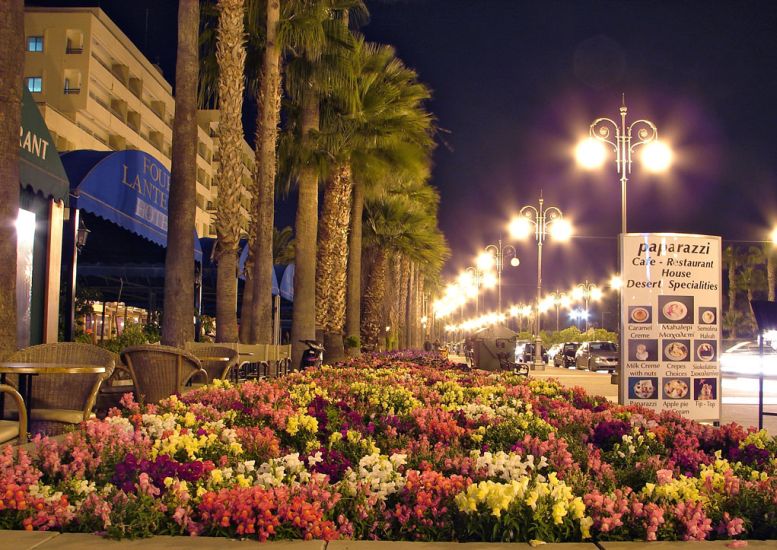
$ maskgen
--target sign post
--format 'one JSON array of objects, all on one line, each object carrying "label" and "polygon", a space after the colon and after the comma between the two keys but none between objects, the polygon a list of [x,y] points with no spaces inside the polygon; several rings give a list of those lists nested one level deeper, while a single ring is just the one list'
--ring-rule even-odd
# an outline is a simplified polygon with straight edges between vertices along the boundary
[{"label": "sign post", "polygon": [[618,400],[625,404],[638,404],[658,411],[672,411],[695,420],[720,421],[720,322],[722,291],[721,238],[717,236],[691,235],[666,233],[621,234],[621,271],[623,282],[621,293],[621,371]]}]

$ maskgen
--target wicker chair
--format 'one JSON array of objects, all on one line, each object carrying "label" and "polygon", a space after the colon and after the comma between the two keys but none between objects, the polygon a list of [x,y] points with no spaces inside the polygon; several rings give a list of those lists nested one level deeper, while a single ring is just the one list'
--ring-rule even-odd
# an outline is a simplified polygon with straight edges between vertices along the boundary
[{"label": "wicker chair", "polygon": [[178,348],[159,345],[143,345],[126,348],[121,353],[121,359],[129,368],[139,400],[145,403],[157,403],[161,400],[173,394],[182,392],[185,385],[196,375],[202,376],[204,382],[208,383],[208,374],[202,367],[196,356]]},{"label": "wicker chair", "polygon": [[28,422],[26,410],[22,397],[12,386],[5,384],[0,384],[0,393],[8,394],[15,402],[19,417],[19,421],[4,420],[0,420],[0,445],[16,439],[21,443],[27,443],[27,422]]},{"label": "wicker chair", "polygon": [[237,350],[225,346],[213,345],[199,345],[188,350],[199,359],[203,369],[207,372],[208,380],[212,381],[216,379],[227,379],[232,369],[237,367],[239,356]]},{"label": "wicker chair", "polygon": [[[98,391],[103,381],[110,377],[114,369],[116,357],[112,352],[90,344],[74,343],[53,343],[33,346],[18,351],[6,358],[5,361],[66,364],[87,364],[105,367],[105,372],[98,374],[44,374],[36,376],[32,386],[31,422],[32,431],[54,435],[63,431],[66,425],[78,424],[91,416]],[[17,376],[8,375],[8,380],[18,384]]]}]

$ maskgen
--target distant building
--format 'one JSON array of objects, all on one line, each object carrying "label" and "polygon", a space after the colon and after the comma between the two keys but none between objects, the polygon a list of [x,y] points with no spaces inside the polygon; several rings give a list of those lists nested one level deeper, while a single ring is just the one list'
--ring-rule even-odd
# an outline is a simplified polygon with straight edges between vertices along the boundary
[{"label": "distant building", "polygon": [[[160,69],[149,61],[101,9],[89,7],[63,8],[46,8],[26,7],[25,12],[25,84],[34,97],[58,150],[64,152],[81,149],[108,150],[141,150],[156,158],[170,170],[172,133],[175,104],[170,83],[166,81]],[[215,229],[212,215],[217,199],[217,188],[213,185],[218,163],[218,111],[201,111],[198,115],[197,195],[196,230],[199,237],[215,237]],[[244,232],[247,228],[253,155],[248,144],[244,142]]]}]

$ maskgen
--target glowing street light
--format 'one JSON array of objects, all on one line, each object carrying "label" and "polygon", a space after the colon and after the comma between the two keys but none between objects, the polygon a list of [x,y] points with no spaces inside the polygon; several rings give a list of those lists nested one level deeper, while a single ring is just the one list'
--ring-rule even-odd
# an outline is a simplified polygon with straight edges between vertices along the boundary
[{"label": "glowing street light", "polygon": [[550,207],[544,207],[544,200],[541,195],[539,199],[539,207],[525,206],[519,211],[519,215],[510,222],[511,235],[516,239],[529,237],[533,230],[538,248],[537,278],[536,315],[535,325],[536,329],[534,350],[535,354],[533,368],[537,370],[544,370],[544,364],[541,353],[541,339],[540,335],[541,325],[542,275],[542,248],[545,238],[549,235],[562,242],[568,240],[572,234],[572,228],[568,221],[563,218],[563,214],[560,209],[554,206]]},{"label": "glowing street light", "polygon": [[587,332],[589,328],[588,320],[589,306],[589,301],[597,301],[601,300],[603,293],[601,289],[593,283],[591,283],[586,280],[585,282],[577,285],[572,291],[572,297],[578,301],[583,299],[584,303],[585,319],[586,323],[585,328]]},{"label": "glowing street light", "polygon": [[[479,260],[482,260],[482,264],[487,266],[488,269],[495,266],[496,272],[496,280],[498,299],[497,313],[502,313],[502,297],[501,286],[502,273],[504,266],[504,261],[505,257],[509,257],[511,267],[517,267],[520,263],[515,248],[508,244],[503,246],[501,237],[496,244],[491,244],[486,246],[484,252],[479,256]],[[483,258],[484,254],[488,259]]]},{"label": "glowing street light", "polygon": [[578,144],[575,150],[575,156],[579,165],[586,169],[594,169],[603,165],[606,159],[608,148],[615,153],[616,168],[621,177],[621,233],[627,233],[627,184],[633,160],[632,156],[638,147],[643,146],[640,158],[645,169],[651,172],[663,172],[671,166],[673,159],[673,153],[667,145],[658,141],[658,133],[656,125],[649,120],[641,119],[630,124],[626,123],[627,111],[624,98],[620,111],[620,123],[607,117],[598,118],[589,126],[589,137]]}]

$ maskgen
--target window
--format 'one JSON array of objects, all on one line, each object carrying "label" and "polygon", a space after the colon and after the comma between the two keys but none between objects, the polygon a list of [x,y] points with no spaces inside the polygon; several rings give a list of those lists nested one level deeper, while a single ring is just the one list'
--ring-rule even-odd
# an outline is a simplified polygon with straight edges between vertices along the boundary
[{"label": "window", "polygon": [[32,93],[42,93],[42,77],[27,77],[26,82],[28,90]]},{"label": "window", "polygon": [[29,36],[27,39],[27,52],[43,52],[43,36]]}]

